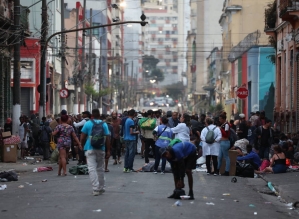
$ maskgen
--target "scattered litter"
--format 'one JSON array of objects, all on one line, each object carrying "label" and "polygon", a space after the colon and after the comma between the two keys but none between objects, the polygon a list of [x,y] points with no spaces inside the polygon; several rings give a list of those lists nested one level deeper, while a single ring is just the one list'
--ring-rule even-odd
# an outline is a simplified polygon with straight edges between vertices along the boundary
[{"label": "scattered litter", "polygon": [[192,202],[191,200],[190,204],[194,204],[193,200]]},{"label": "scattered litter", "polygon": [[270,202],[265,202],[265,204],[273,204]]},{"label": "scattered litter", "polygon": [[26,166],[27,166],[27,163],[24,163],[21,165]]},{"label": "scattered litter", "polygon": [[9,181],[5,178],[0,178],[0,182],[7,182]]},{"label": "scattered litter", "polygon": [[257,215],[257,212],[254,212],[254,215]]},{"label": "scattered litter", "polygon": [[240,202],[238,200],[234,200],[234,202]]},{"label": "scattered litter", "polygon": [[132,181],[133,183],[137,183],[137,181]]},{"label": "scattered litter", "polygon": [[255,205],[251,204],[250,203],[249,207],[255,207]]},{"label": "scattered litter", "polygon": [[0,186],[0,190],[5,190],[7,187],[7,185],[5,184],[1,185]]},{"label": "scattered litter", "polygon": [[276,194],[278,194],[274,187],[273,186],[271,182],[268,182],[268,186],[270,190]]},{"label": "scattered litter", "polygon": [[189,197],[191,196],[184,195],[179,197],[183,200],[191,198]]},{"label": "scattered litter", "polygon": [[20,185],[20,186],[17,187],[19,188],[24,188],[24,185]]},{"label": "scattered litter", "polygon": [[224,201],[226,199],[221,199],[221,201]]},{"label": "scattered litter", "polygon": [[34,160],[34,158],[32,157],[26,157],[23,159],[28,160]]},{"label": "scattered litter", "polygon": [[24,183],[30,186],[31,186],[33,185],[28,182],[26,182]]},{"label": "scattered litter", "polygon": [[77,176],[74,176],[74,178],[77,178]]},{"label": "scattered litter", "polygon": [[207,203],[206,204],[206,205],[210,205],[214,206],[215,204],[211,202]]},{"label": "scattered litter", "polygon": [[35,168],[34,167],[33,172],[42,172],[49,171],[53,171],[53,168],[51,167],[37,167],[39,168]]},{"label": "scattered litter", "polygon": [[293,203],[289,203],[287,204],[285,205],[289,207],[293,206]]},{"label": "scattered litter", "polygon": [[203,199],[207,199],[208,198],[204,196]]},{"label": "scattered litter", "polygon": [[96,209],[98,210],[93,210],[93,212],[101,212],[101,209]]},{"label": "scattered litter", "polygon": [[230,193],[224,193],[223,196],[230,196]]},{"label": "scattered litter", "polygon": [[182,206],[182,205],[181,201],[177,201],[171,206]]},{"label": "scattered litter", "polygon": [[232,183],[236,183],[237,182],[237,178],[235,177],[233,177],[231,181]]},{"label": "scattered litter", "polygon": [[45,180],[42,180],[42,182],[47,182],[47,179],[43,179]]}]

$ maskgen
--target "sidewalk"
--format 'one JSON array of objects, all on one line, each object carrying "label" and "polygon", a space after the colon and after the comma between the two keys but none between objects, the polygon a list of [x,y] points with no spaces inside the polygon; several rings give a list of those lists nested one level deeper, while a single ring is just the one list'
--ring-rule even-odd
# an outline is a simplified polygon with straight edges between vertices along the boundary
[{"label": "sidewalk", "polygon": [[299,200],[299,176],[299,172],[289,172],[291,173],[277,174],[270,174],[260,175],[262,179],[263,179],[267,182],[271,182],[283,200],[284,199],[287,203],[293,202],[291,203],[298,202]]}]

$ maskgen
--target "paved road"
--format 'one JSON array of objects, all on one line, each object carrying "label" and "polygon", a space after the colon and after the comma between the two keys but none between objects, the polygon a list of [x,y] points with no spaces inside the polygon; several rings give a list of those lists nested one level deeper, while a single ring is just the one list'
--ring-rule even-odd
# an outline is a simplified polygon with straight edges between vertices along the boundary
[{"label": "paved road", "polygon": [[[88,176],[79,176],[75,177],[71,175],[64,177],[56,177],[57,168],[51,172],[34,173],[30,172],[20,174],[19,182],[13,182],[7,183],[8,188],[4,191],[0,191],[0,219],[20,218],[29,219],[64,219],[68,218],[77,219],[110,218],[137,219],[146,218],[199,218],[220,219],[237,218],[235,219],[260,218],[273,218],[277,219],[294,218],[299,218],[298,212],[289,209],[283,204],[278,202],[277,197],[260,194],[255,190],[266,189],[266,183],[261,179],[245,179],[239,178],[237,183],[231,183],[231,177],[208,176],[203,173],[199,172],[194,173],[195,185],[195,200],[192,202],[186,200],[182,201],[183,206],[177,207],[173,207],[175,200],[171,200],[166,198],[173,190],[172,174],[167,174],[163,175],[150,173],[122,173],[122,167],[110,165],[109,168],[111,172],[106,174],[106,192],[101,196],[93,197],[90,182]],[[143,160],[137,158],[135,164],[135,169],[142,166]],[[231,196],[223,196],[224,193],[229,193]],[[214,205],[208,205],[205,203],[214,203]],[[17,187],[24,184],[24,188]],[[42,182],[43,179],[47,179],[47,182]],[[32,186],[26,184],[26,182],[32,184]],[[255,207],[249,207],[250,203]]]}]

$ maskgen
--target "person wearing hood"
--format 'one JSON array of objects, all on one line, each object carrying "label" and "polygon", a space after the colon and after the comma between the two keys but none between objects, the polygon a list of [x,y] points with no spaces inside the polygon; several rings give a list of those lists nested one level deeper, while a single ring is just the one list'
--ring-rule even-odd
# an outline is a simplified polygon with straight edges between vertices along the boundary
[{"label": "person wearing hood", "polygon": [[50,155],[50,137],[52,131],[49,125],[51,123],[47,122],[44,122],[40,129],[41,129],[40,136],[40,140],[43,151],[43,158],[44,160],[48,160]]},{"label": "person wearing hood", "polygon": [[6,122],[4,126],[4,132],[6,132],[10,131],[12,134],[12,119],[11,118],[7,118]]}]

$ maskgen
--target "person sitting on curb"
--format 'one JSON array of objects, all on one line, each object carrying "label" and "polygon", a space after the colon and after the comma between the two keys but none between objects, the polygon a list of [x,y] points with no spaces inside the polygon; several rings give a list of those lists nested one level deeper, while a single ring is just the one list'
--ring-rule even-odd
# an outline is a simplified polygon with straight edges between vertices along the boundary
[{"label": "person sitting on curb", "polygon": [[248,155],[242,156],[237,157],[237,161],[245,161],[246,163],[250,163],[254,168],[255,172],[258,173],[257,170],[258,172],[260,165],[261,167],[261,161],[258,154],[253,151],[252,148],[253,150],[252,144],[251,146],[250,144],[246,146],[247,154]]},{"label": "person sitting on curb", "polygon": [[[167,148],[160,148],[160,152],[161,156],[166,158],[170,162],[173,175],[174,176],[175,190],[180,189],[184,188],[184,181],[185,173],[187,174],[189,187],[189,192],[188,196],[190,196],[190,200],[194,200],[193,187],[193,181],[192,170],[196,168],[196,162],[197,158],[196,153],[196,146],[189,142],[182,142],[178,139],[174,139]],[[175,192],[170,196],[167,198],[175,198]]]}]

